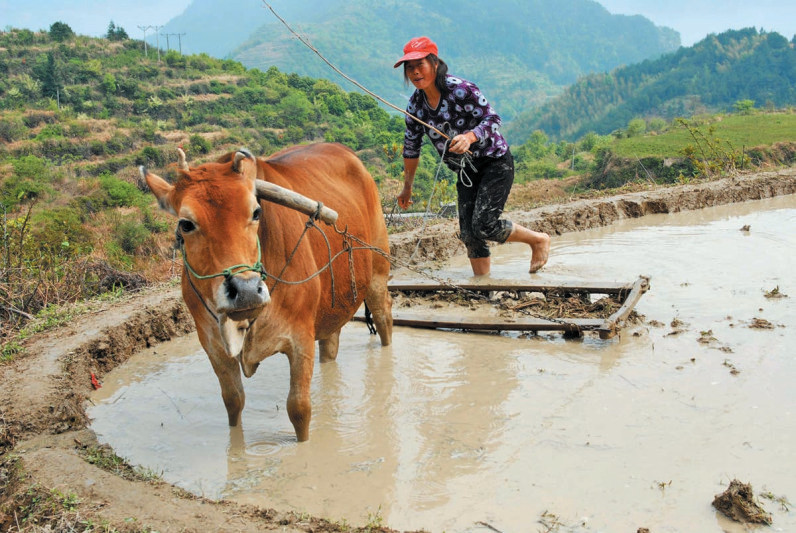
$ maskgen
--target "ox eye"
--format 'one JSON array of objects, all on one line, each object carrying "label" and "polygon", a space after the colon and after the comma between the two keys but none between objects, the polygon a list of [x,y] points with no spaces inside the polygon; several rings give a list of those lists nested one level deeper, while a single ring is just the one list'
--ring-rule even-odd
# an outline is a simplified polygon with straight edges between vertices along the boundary
[{"label": "ox eye", "polygon": [[257,207],[254,211],[252,216],[252,220],[254,221],[258,221],[261,217],[262,211],[261,207]]},{"label": "ox eye", "polygon": [[185,219],[181,219],[178,223],[178,227],[181,233],[190,233],[196,229],[196,225],[192,221]]}]

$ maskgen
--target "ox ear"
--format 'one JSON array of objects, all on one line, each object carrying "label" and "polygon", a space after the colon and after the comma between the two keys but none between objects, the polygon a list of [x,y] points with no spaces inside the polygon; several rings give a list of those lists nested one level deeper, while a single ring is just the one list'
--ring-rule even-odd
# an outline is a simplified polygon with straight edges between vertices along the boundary
[{"label": "ox ear", "polygon": [[140,166],[139,170],[153,194],[158,200],[160,208],[176,216],[177,213],[172,202],[174,187],[167,182],[162,178],[154,174],[148,172],[144,166]]},{"label": "ox ear", "polygon": [[248,178],[255,179],[257,174],[256,163],[256,159],[250,151],[244,148],[240,148],[234,155],[232,167],[234,171],[239,173]]}]

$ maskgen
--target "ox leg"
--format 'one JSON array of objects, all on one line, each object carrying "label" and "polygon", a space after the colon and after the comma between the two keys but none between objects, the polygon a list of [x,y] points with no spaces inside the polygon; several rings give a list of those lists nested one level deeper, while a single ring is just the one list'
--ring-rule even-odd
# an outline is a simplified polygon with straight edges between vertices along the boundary
[{"label": "ox leg", "polygon": [[222,397],[227,411],[230,426],[239,426],[241,419],[241,413],[243,409],[245,401],[245,395],[242,383],[240,366],[237,360],[223,354],[220,356],[210,356],[209,359],[217,377],[221,387]]},{"label": "ox leg", "polygon": [[392,308],[392,299],[387,287],[387,277],[375,276],[374,277],[367,289],[365,300],[372,314],[374,325],[379,336],[382,346],[387,346],[391,344],[392,331],[393,327]]},{"label": "ox leg", "polygon": [[322,339],[318,341],[319,347],[319,358],[321,363],[335,361],[338,354],[340,330],[334,333],[327,339]]},{"label": "ox leg", "polygon": [[299,442],[309,440],[309,430],[311,415],[311,407],[310,388],[314,367],[314,340],[310,339],[306,342],[302,343],[288,355],[290,366],[290,388],[287,400],[287,411]]}]

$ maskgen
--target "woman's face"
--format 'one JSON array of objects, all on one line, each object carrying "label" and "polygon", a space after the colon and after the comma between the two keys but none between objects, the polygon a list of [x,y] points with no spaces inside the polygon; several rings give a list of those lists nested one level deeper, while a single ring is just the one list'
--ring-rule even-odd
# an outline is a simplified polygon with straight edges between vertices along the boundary
[{"label": "woman's face", "polygon": [[425,91],[434,86],[436,74],[436,66],[426,58],[408,61],[405,62],[405,73],[414,86],[418,89]]}]

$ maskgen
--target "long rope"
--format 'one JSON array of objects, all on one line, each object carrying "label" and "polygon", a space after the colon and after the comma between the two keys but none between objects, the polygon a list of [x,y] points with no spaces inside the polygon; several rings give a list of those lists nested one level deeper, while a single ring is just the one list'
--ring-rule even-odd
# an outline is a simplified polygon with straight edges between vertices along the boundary
[{"label": "long rope", "polygon": [[356,86],[369,95],[391,108],[409,117],[419,123],[433,130],[446,139],[451,139],[448,135],[406,111],[380,97],[346,74],[324,57],[309,41],[294,30],[274,9],[266,0],[262,0],[263,3],[286,28],[302,43],[312,51],[323,61],[338,74]]},{"label": "long rope", "polygon": [[[448,135],[405,110],[398,107],[368,89],[360,83],[344,73],[327,59],[305,38],[293,29],[274,9],[266,0],[261,1],[273,14],[297,39],[314,53],[335,72],[367,94],[391,108],[403,114],[422,125],[433,130],[447,140],[451,140]],[[334,229],[340,234],[345,235],[363,246],[355,248],[351,247],[347,250],[349,255],[356,249],[368,249],[383,256],[394,265],[398,262],[386,252],[359,239],[345,230],[341,231],[335,225]],[[484,299],[483,295],[460,287],[446,280],[438,279],[418,269],[412,269],[408,263],[400,265],[413,270],[452,288],[469,294],[477,299]],[[346,251],[346,249],[329,258],[328,263],[307,279],[295,282],[284,280],[277,276],[279,282],[287,284],[301,284],[317,276],[331,266],[332,262]],[[472,182],[468,184],[463,181],[465,177],[469,178],[464,172],[464,161],[459,176],[465,186],[472,186]],[[542,317],[548,320],[568,325],[573,325],[564,320]],[[537,316],[525,310],[520,311],[531,316]],[[442,157],[439,164],[441,168],[443,161]],[[417,246],[412,255],[417,252]],[[578,331],[581,328],[574,326]]]}]

